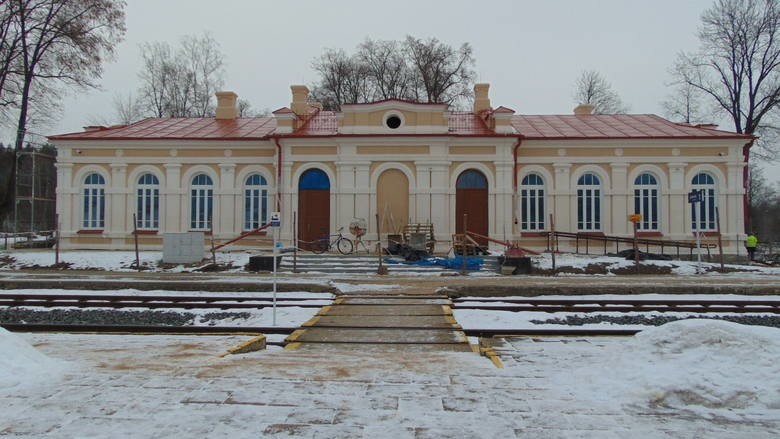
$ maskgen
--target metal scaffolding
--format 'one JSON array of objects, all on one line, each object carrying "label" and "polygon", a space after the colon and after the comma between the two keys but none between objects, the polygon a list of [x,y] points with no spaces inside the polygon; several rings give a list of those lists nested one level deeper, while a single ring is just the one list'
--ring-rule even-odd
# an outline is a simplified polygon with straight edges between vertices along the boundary
[{"label": "metal scaffolding", "polygon": [[14,216],[14,233],[49,231],[56,229],[55,219],[56,209],[56,172],[53,166],[57,158],[53,155],[41,152],[33,148],[15,152],[16,170]]}]

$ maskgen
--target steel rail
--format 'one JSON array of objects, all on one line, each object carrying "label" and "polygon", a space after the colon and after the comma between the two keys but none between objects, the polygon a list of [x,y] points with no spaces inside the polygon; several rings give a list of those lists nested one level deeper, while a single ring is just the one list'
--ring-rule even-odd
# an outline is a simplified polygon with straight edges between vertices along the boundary
[{"label": "steel rail", "polygon": [[0,326],[9,331],[18,332],[54,332],[87,333],[142,334],[185,334],[208,335],[247,335],[270,334],[289,334],[300,328],[296,327],[282,327],[278,326],[264,327],[238,327],[216,326],[182,326],[140,325],[105,325],[83,324],[51,324],[29,323],[0,323]]},{"label": "steel rail", "polygon": [[[15,332],[55,332],[78,333],[157,335],[239,335],[282,334],[286,335],[301,329],[313,329],[318,327],[245,327],[187,326],[111,325],[64,324],[0,323],[4,329]],[[577,328],[531,329],[525,328],[521,329],[503,328],[465,329],[452,328],[453,331],[462,332],[469,336],[485,337],[504,336],[629,336],[638,333],[641,329],[597,329]],[[337,328],[349,330],[382,329],[388,330],[401,329],[428,330],[432,328],[422,327],[354,327],[345,326]],[[356,341],[352,342],[338,341],[332,342],[322,341],[323,343],[382,344],[397,344],[399,343],[376,342],[369,343]],[[302,341],[306,343],[320,343],[312,341]],[[442,344],[452,344],[450,341]],[[432,344],[421,342],[418,344]]]},{"label": "steel rail", "polygon": [[497,311],[564,312],[649,312],[653,311],[660,312],[728,313],[759,313],[780,314],[780,300],[748,300],[686,299],[585,299],[573,298],[569,299],[507,298],[459,298],[452,301],[451,309],[493,310]]},{"label": "steel rail", "polygon": [[666,306],[662,305],[654,306],[573,306],[521,305],[494,305],[490,306],[470,305],[453,305],[451,308],[455,310],[482,310],[499,311],[522,312],[538,312],[553,313],[557,312],[580,313],[613,312],[627,313],[630,312],[677,312],[700,313],[720,313],[755,314],[759,313],[780,314],[780,308],[768,306],[745,307],[713,306]]},{"label": "steel rail", "polygon": [[[205,309],[262,309],[273,305],[273,297],[207,296],[138,296],[53,294],[0,294],[0,306],[11,307],[27,306],[32,307],[67,307],[90,308],[98,307],[107,308],[143,308],[158,309],[162,308]],[[319,298],[283,297],[277,299],[276,306],[285,307],[319,308],[332,302],[331,298]],[[311,302],[314,301],[325,302],[320,304],[302,303],[290,303],[294,302]]]}]

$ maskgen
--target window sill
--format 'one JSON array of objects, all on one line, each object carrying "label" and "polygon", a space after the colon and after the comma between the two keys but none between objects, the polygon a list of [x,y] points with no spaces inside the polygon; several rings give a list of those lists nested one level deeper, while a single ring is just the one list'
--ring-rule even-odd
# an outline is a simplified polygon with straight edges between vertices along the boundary
[{"label": "window sill", "polygon": [[203,235],[210,236],[212,234],[210,230],[190,230],[187,232],[201,232],[205,234]]},{"label": "window sill", "polygon": [[590,236],[597,237],[601,237],[605,236],[604,232],[588,231],[580,231],[576,233],[581,237],[586,237]]},{"label": "window sill", "polygon": [[[699,232],[701,236],[706,237],[715,237],[720,236],[720,233],[716,231],[701,231],[703,232]],[[696,231],[691,232],[694,236],[694,239],[697,233]]]},{"label": "window sill", "polygon": [[545,237],[549,236],[549,232],[543,231],[521,231],[521,237],[525,238],[526,237]]},{"label": "window sill", "polygon": [[137,230],[133,232],[133,234],[142,235],[157,235],[159,231],[157,230]]},{"label": "window sill", "polygon": [[103,229],[84,229],[77,231],[77,234],[93,235],[97,234],[101,234],[103,233]]},{"label": "window sill", "polygon": [[637,233],[637,237],[661,237],[664,235],[660,232],[654,231],[638,231]]},{"label": "window sill", "polygon": [[248,230],[243,232],[243,234],[247,236],[267,236],[268,233],[265,231],[254,231]]}]

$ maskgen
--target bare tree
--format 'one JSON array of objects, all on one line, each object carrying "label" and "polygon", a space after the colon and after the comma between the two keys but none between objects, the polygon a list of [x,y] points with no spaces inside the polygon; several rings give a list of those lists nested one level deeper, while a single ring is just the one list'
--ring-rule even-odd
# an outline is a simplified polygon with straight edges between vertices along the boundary
[{"label": "bare tree", "polygon": [[727,113],[734,124],[734,130],[739,133],[752,134],[761,132],[765,121],[772,117],[777,117],[780,100],[780,7],[775,0],[717,0],[715,4],[702,14],[702,25],[699,31],[700,48],[698,52],[680,54],[673,71],[679,81],[699,90],[721,109]]},{"label": "bare tree", "polygon": [[122,124],[130,124],[144,118],[144,113],[139,101],[134,97],[132,93],[122,94],[118,93],[113,96],[113,104],[115,115],[115,122]]},{"label": "bare tree", "polygon": [[687,83],[682,83],[677,86],[672,93],[668,95],[662,103],[666,117],[672,120],[690,124],[703,123],[709,118],[713,116],[712,111],[707,112],[703,101],[704,97],[701,91]]},{"label": "bare tree", "polygon": [[594,114],[610,114],[625,113],[630,110],[622,101],[618,95],[612,88],[611,84],[599,73],[593,70],[587,70],[582,72],[575,85],[575,91],[573,96],[576,104],[589,104],[594,106]]},{"label": "bare tree", "polygon": [[329,49],[319,58],[314,61],[312,66],[320,75],[320,82],[312,88],[312,98],[322,103],[325,109],[338,109],[342,103],[352,103],[369,101],[371,96],[367,69],[356,56],[350,56],[343,50]]},{"label": "bare tree", "polygon": [[214,93],[222,87],[224,72],[224,56],[220,50],[218,42],[208,32],[198,36],[187,36],[182,38],[180,46],[175,49],[167,42],[155,42],[141,44],[143,67],[139,74],[142,84],[139,92],[141,105],[144,110],[158,117],[203,117],[213,114],[215,108]]},{"label": "bare tree", "polygon": [[[3,47],[0,51],[3,75],[2,101],[12,107],[17,116],[15,150],[21,150],[25,142],[28,126],[36,117],[51,117],[57,108],[46,104],[57,104],[61,87],[98,88],[97,80],[102,76],[104,59],[113,57],[116,44],[122,40],[125,32],[124,15],[124,2],[117,0],[6,0],[0,3],[0,22],[4,32]],[[5,208],[9,207],[13,200],[7,195],[0,205]],[[10,182],[14,180],[16,171],[15,166],[8,177]]]},{"label": "bare tree", "polygon": [[16,67],[18,58],[20,54],[19,46],[21,37],[15,18],[15,9],[16,5],[10,2],[6,2],[0,5],[0,110],[14,103],[18,90],[14,75],[12,73]]},{"label": "bare tree", "polygon": [[412,83],[411,79],[412,73],[406,60],[403,55],[401,44],[397,41],[387,40],[376,40],[366,39],[358,48],[357,57],[361,64],[365,65],[366,72],[372,84],[372,100],[381,100],[394,98],[401,99],[410,99],[414,97],[411,87]]},{"label": "bare tree", "polygon": [[473,83],[475,76],[473,69],[474,61],[471,47],[466,43],[456,50],[434,38],[424,40],[409,36],[403,42],[368,39],[358,47],[355,55],[349,55],[346,51],[330,49],[314,61],[312,67],[320,74],[320,80],[312,88],[312,98],[321,102],[326,109],[338,109],[342,103],[354,103],[393,98],[412,100],[422,102],[437,102],[456,105],[471,97]]},{"label": "bare tree", "polygon": [[457,50],[433,38],[423,40],[407,35],[404,46],[411,65],[417,87],[417,98],[422,101],[452,104],[456,104],[465,99],[469,99],[472,95],[472,87],[475,77],[473,52],[471,46],[466,42]]}]

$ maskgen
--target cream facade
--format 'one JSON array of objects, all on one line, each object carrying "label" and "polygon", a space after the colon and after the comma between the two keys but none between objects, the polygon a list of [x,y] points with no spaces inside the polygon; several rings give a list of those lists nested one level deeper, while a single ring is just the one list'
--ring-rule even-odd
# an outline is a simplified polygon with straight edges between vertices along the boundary
[{"label": "cream facade", "polygon": [[[137,214],[141,248],[158,249],[162,247],[162,233],[212,229],[215,243],[226,242],[266,221],[268,212],[279,209],[283,220],[281,239],[288,244],[347,227],[353,218],[365,218],[369,226],[365,240],[379,239],[375,217],[379,214],[382,237],[407,223],[433,223],[440,251],[446,251],[452,234],[462,229],[462,215],[467,214],[469,229],[498,240],[518,240],[522,246],[544,250],[552,219],[557,231],[624,236],[633,235],[627,215],[638,211],[646,216],[640,234],[666,240],[693,240],[694,217],[687,195],[694,189],[704,189],[705,200],[697,211],[697,224],[713,243],[718,229],[712,207],[718,207],[720,236],[726,253],[737,253],[744,236],[744,153],[752,138],[709,128],[674,124],[652,115],[597,116],[578,106],[579,114],[560,116],[519,116],[506,107],[491,108],[487,84],[478,84],[473,112],[455,112],[440,104],[422,104],[393,100],[373,103],[344,105],[340,113],[326,112],[308,102],[308,89],[294,85],[292,106],[275,111],[272,118],[236,119],[235,93],[220,93],[216,119],[148,119],[128,126],[91,128],[87,131],[50,137],[58,149],[58,209],[63,248],[130,249],[133,245],[133,214]],[[232,244],[240,247],[269,246],[268,238],[259,233]],[[572,244],[561,239],[562,251]]]}]

